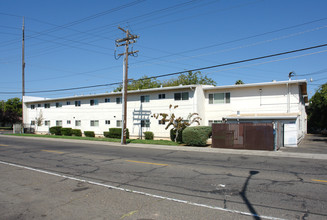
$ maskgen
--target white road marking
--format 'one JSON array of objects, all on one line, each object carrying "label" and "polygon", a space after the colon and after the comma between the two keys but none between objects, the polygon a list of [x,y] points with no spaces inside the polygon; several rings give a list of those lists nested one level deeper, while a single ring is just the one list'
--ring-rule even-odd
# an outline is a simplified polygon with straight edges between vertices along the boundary
[{"label": "white road marking", "polygon": [[264,219],[279,220],[284,220],[281,218],[275,218],[277,217],[259,215],[247,212],[240,211],[238,210],[228,209],[216,206],[214,206],[203,204],[191,202],[189,201],[172,198],[148,193],[119,187],[87,180],[82,179],[64,175],[39,169],[37,169],[29,167],[11,163],[0,161],[0,164],[3,164],[11,166],[25,169],[42,173],[46,174],[60,177],[65,178],[72,180],[88,183],[90,184],[118,190],[142,195],[165,200],[186,204],[194,206],[207,208],[217,210],[223,211],[231,213],[239,214],[248,216],[257,217]]}]

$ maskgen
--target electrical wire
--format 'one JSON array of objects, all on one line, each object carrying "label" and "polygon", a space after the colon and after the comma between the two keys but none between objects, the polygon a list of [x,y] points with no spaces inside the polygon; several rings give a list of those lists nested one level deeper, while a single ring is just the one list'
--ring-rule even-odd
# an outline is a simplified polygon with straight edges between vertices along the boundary
[{"label": "electrical wire", "polygon": [[[177,75],[192,71],[200,71],[202,70],[214,68],[226,66],[253,61],[263,59],[279,56],[303,51],[310,50],[327,46],[327,44],[320,44],[322,45],[318,45],[300,49],[289,51],[273,54],[258,57],[252,58],[221,64],[210,66],[193,69],[176,72],[173,73],[163,74],[155,76],[134,80],[132,81],[138,81],[156,78],[166,77],[168,76]],[[45,93],[63,91],[82,89],[89,88],[108,86],[121,84],[121,82],[115,82],[117,83],[104,84],[88,86],[69,88],[62,89],[48,90],[36,91],[24,92],[29,94],[34,93]],[[18,94],[21,92],[0,92],[0,94]]]}]

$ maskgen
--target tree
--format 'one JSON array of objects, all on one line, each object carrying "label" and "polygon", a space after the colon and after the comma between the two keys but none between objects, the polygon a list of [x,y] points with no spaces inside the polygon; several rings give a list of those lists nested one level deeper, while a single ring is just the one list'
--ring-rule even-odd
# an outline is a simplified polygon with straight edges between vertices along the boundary
[{"label": "tree", "polygon": [[321,131],[322,130],[327,129],[327,83],[321,85],[314,95],[311,98],[309,102],[309,106],[307,107],[308,121],[308,128],[309,132]]},{"label": "tree", "polygon": [[157,120],[161,115],[161,121],[164,122],[168,122],[167,126],[165,128],[166,131],[171,125],[176,135],[175,138],[175,142],[177,142],[178,138],[178,136],[181,132],[182,130],[196,122],[199,126],[200,124],[200,120],[202,120],[198,115],[198,113],[190,113],[185,120],[181,117],[177,117],[173,112],[172,114],[172,106],[174,110],[175,109],[178,108],[178,105],[173,106],[170,104],[169,108],[170,114],[164,113],[155,114],[153,115]]},{"label": "tree", "polygon": [[243,84],[245,83],[241,80],[237,80],[235,83],[235,85],[238,85]]},{"label": "tree", "polygon": [[[149,77],[145,75],[139,80],[134,80],[128,83],[127,90],[134,90],[143,89],[156,88],[160,87],[160,82],[154,78],[149,78]],[[114,90],[114,92],[119,92],[123,90],[122,85],[119,86],[119,87]]]},{"label": "tree", "polygon": [[187,72],[189,73],[179,75],[177,79],[168,81],[165,81],[163,84],[164,87],[172,86],[185,85],[216,85],[216,83],[213,79],[206,77],[208,76],[203,76],[201,72],[199,71],[193,73],[192,71]]},{"label": "tree", "polygon": [[[180,74],[177,79],[173,79],[164,81],[157,80],[156,78],[150,78],[145,75],[139,80],[131,81],[128,85],[127,90],[149,89],[150,88],[158,88],[161,86],[165,87],[183,85],[216,85],[216,82],[212,79],[202,75],[203,74],[199,71],[195,72],[189,71],[188,73],[184,74]],[[115,89],[114,88],[114,92],[118,92],[122,91],[122,85],[121,85]]]},{"label": "tree", "polygon": [[14,124],[20,122],[20,118],[22,115],[22,103],[20,99],[18,98],[13,98],[9,99],[5,102],[1,102],[1,121],[2,125],[10,124]]}]

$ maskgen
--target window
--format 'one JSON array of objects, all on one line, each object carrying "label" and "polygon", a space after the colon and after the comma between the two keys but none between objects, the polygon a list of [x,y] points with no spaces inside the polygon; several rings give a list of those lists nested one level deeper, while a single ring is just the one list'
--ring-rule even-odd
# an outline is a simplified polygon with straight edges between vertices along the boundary
[{"label": "window", "polygon": [[75,120],[75,126],[81,126],[81,120]]},{"label": "window", "polygon": [[159,94],[158,97],[158,99],[165,99],[165,94]]},{"label": "window", "polygon": [[213,123],[222,123],[222,120],[209,120],[208,122],[208,126],[212,126]]},{"label": "window", "polygon": [[105,103],[109,103],[110,102],[110,98],[105,98]]},{"label": "window", "polygon": [[75,101],[75,107],[77,107],[81,106],[81,101]]},{"label": "window", "polygon": [[91,120],[90,122],[90,126],[95,127],[99,126],[99,121],[97,120]]},{"label": "window", "polygon": [[56,126],[62,126],[62,120],[57,120],[56,122]]},{"label": "window", "polygon": [[35,121],[33,119],[31,122],[31,125],[35,125]]},{"label": "window", "polygon": [[33,104],[34,105],[30,105],[31,110],[32,109],[35,109],[35,105]]},{"label": "window", "polygon": [[56,108],[58,108],[62,107],[62,103],[61,102],[57,102],[56,104]]},{"label": "window", "polygon": [[165,121],[163,120],[159,120],[158,124],[160,125],[164,125],[165,123]]},{"label": "window", "polygon": [[41,104],[37,104],[37,107],[41,107]]},{"label": "window", "polygon": [[67,124],[71,125],[69,124],[71,124],[71,120],[67,120]]},{"label": "window", "polygon": [[71,104],[69,100],[68,102],[67,100],[66,105],[70,105]]},{"label": "window", "polygon": [[150,127],[150,120],[148,119],[144,119],[146,120],[141,120],[141,127]]},{"label": "window", "polygon": [[209,94],[209,104],[221,104],[230,103],[230,93],[212,93],[214,94]]},{"label": "window", "polygon": [[44,123],[45,126],[50,126],[50,120],[45,120]]},{"label": "window", "polygon": [[91,106],[98,105],[98,100],[96,99],[92,99],[94,100],[90,100],[90,104]]},{"label": "window", "polygon": [[174,100],[188,100],[189,98],[189,93],[187,92],[183,92],[181,93],[174,93]]},{"label": "window", "polygon": [[148,95],[143,95],[145,96],[140,96],[141,101],[142,103],[145,102],[149,102],[150,96]]},{"label": "window", "polygon": [[110,125],[110,120],[105,120],[105,124],[108,125]]},{"label": "window", "polygon": [[44,108],[50,108],[50,103],[45,103],[44,106]]},{"label": "window", "polygon": [[116,104],[121,104],[122,103],[122,99],[123,98],[119,97],[117,98],[116,99]]},{"label": "window", "polygon": [[116,127],[122,127],[122,120],[117,120],[116,123]]}]

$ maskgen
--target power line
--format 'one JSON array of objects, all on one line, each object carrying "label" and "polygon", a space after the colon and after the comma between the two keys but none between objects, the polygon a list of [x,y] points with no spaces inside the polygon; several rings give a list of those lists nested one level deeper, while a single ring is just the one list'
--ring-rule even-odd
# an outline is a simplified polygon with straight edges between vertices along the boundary
[{"label": "power line", "polygon": [[[322,45],[318,45],[300,49],[289,51],[273,54],[258,57],[252,58],[236,61],[226,63],[210,66],[193,69],[186,70],[172,73],[164,74],[159,75],[135,80],[132,81],[138,81],[156,78],[158,78],[176,75],[192,71],[200,71],[202,70],[214,68],[226,66],[253,61],[263,59],[294,53],[315,49],[327,46],[327,44],[320,44]],[[64,91],[81,89],[99,87],[114,85],[118,85],[122,83],[120,82],[115,82],[117,83],[104,84],[88,86],[79,87],[62,89],[50,90],[37,91],[25,92],[30,94],[35,93],[44,93],[53,92]],[[0,92],[0,94],[16,94],[21,92]]]}]

